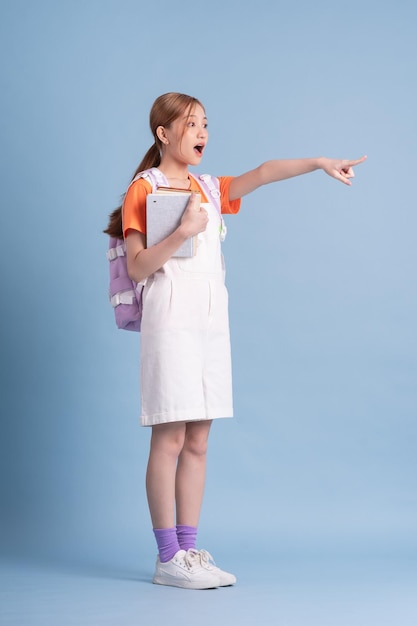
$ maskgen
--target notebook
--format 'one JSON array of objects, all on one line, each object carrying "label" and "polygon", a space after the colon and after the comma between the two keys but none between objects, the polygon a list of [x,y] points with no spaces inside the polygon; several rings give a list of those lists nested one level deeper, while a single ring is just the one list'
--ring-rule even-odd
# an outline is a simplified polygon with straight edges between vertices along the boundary
[{"label": "notebook", "polygon": [[[191,195],[190,191],[170,189],[168,188],[160,188],[154,193],[148,194],[146,208],[147,230],[147,247],[157,244],[171,234],[180,225],[181,219]],[[197,237],[195,236],[186,240],[181,246],[173,255],[175,257],[193,257],[196,253],[197,241]]]}]

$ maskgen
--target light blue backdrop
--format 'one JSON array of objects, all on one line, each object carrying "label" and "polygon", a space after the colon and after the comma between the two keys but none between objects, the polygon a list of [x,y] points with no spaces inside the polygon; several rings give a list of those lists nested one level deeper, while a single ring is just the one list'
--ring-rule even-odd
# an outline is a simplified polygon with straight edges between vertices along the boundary
[{"label": "light blue backdrop", "polygon": [[106,237],[100,233],[151,140],[147,114],[156,96],[170,90],[192,93],[204,102],[209,117],[210,141],[202,168],[214,174],[238,174],[270,158],[324,155],[351,158],[369,154],[350,189],[319,172],[261,189],[244,200],[240,216],[228,218],[229,235],[224,247],[231,304],[236,419],[216,422],[212,433],[207,490],[201,525],[202,540],[211,549],[259,549],[259,528],[265,551],[374,551],[411,554],[416,550],[417,319],[415,162],[417,105],[415,75],[417,10],[411,2],[271,2],[141,2],[125,0],[74,0],[70,2],[1,0],[1,80],[2,275],[1,536],[6,549],[21,553],[124,562],[154,550],[143,485],[149,434],[138,426],[138,336],[116,330],[107,298]]}]

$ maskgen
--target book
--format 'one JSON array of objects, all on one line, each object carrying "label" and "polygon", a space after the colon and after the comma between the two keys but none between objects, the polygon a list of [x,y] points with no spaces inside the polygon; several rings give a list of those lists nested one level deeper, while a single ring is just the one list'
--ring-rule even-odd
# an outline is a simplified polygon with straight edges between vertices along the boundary
[{"label": "book", "polygon": [[[146,209],[147,229],[146,244],[148,248],[158,243],[170,235],[180,225],[182,216],[185,210],[191,195],[191,191],[166,188],[160,188],[154,193],[148,194],[147,198]],[[186,240],[173,255],[175,257],[192,257],[196,254],[197,240],[197,235]]]}]

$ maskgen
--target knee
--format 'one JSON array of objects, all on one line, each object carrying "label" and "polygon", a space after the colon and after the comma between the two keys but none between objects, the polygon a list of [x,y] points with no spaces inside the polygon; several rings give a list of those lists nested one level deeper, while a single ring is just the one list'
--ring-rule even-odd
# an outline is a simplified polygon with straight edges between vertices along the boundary
[{"label": "knee", "polygon": [[185,434],[185,428],[155,428],[154,426],[151,441],[151,450],[156,451],[160,454],[163,454],[167,456],[178,458],[184,446]]},{"label": "knee", "polygon": [[193,433],[187,433],[185,437],[184,443],[183,450],[197,457],[203,457],[207,455],[208,439],[205,434]]}]

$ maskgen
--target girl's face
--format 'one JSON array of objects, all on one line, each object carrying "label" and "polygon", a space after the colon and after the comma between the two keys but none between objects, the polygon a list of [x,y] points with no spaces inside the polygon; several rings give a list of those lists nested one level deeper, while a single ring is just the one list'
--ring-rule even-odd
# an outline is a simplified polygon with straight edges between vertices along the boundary
[{"label": "girl's face", "polygon": [[208,140],[207,119],[203,108],[197,103],[190,111],[186,111],[183,116],[179,117],[171,124],[169,128],[164,128],[165,137],[164,146],[164,156],[169,157],[182,164],[191,165],[199,165],[206,145]]}]

